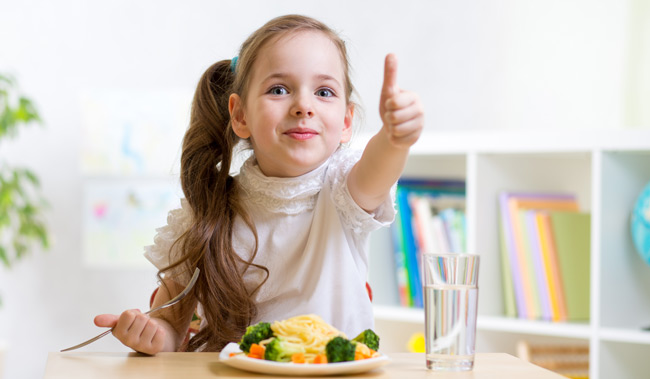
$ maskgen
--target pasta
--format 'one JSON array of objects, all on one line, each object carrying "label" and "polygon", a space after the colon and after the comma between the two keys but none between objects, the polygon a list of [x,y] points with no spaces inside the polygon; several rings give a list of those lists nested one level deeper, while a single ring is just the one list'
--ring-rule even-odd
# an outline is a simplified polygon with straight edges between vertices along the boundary
[{"label": "pasta", "polygon": [[[282,321],[276,321],[271,324],[271,328],[276,336],[281,338],[287,343],[293,345],[295,349],[304,352],[306,363],[312,363],[318,354],[324,354],[326,345],[333,337],[340,336],[347,338],[345,334],[327,323],[317,315],[311,314],[293,317]],[[271,339],[262,341],[261,345],[266,345]]]},{"label": "pasta", "polygon": [[271,323],[263,322],[248,327],[239,344],[240,349],[247,357],[282,362],[307,363],[333,363],[378,357],[379,337],[369,328],[350,341],[345,334],[314,314],[302,315]]}]

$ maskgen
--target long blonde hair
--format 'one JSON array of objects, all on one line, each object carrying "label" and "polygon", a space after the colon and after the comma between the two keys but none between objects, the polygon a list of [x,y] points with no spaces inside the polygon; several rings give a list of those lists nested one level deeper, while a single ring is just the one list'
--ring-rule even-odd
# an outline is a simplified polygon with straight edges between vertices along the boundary
[{"label": "long blonde hair", "polygon": [[[201,275],[193,290],[193,294],[203,307],[206,324],[188,343],[186,350],[218,351],[229,342],[238,340],[255,317],[257,309],[252,296],[264,283],[268,277],[268,268],[252,263],[257,253],[257,235],[255,226],[240,197],[240,188],[230,173],[234,150],[239,140],[231,128],[228,101],[230,94],[236,93],[245,101],[252,69],[262,48],[276,38],[300,31],[320,31],[329,37],[338,48],[344,65],[346,100],[349,104],[353,88],[350,80],[348,59],[345,43],[333,30],[315,19],[298,15],[288,15],[273,19],[253,33],[242,45],[235,69],[231,69],[232,60],[222,60],[209,67],[199,81],[193,100],[190,123],[183,140],[181,160],[181,182],[184,193],[193,213],[193,224],[174,245],[180,249],[180,257],[173,257],[172,264],[159,272],[159,278],[178,271],[190,273],[198,266],[201,270]],[[245,261],[233,248],[232,234],[237,216],[249,227],[255,237],[255,249]],[[243,279],[245,271],[251,269],[263,270],[266,274],[265,279],[250,291]]]}]

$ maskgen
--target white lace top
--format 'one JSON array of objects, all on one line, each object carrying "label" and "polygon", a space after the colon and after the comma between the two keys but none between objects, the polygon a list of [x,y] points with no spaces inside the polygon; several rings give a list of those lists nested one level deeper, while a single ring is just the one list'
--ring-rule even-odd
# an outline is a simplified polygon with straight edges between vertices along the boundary
[{"label": "white lace top", "polygon": [[[355,203],[347,188],[347,175],[359,158],[361,153],[340,149],[324,164],[311,172],[296,178],[265,177],[252,157],[245,162],[236,178],[244,190],[245,204],[257,228],[259,247],[254,263],[268,267],[270,277],[255,295],[259,318],[253,322],[279,320],[302,314],[314,313],[352,337],[364,329],[373,327],[372,307],[365,287],[368,269],[368,238],[371,231],[390,224],[394,218],[394,187],[390,197],[372,213],[366,212]],[[158,229],[153,245],[145,248],[145,256],[158,268],[168,265],[171,245],[191,224],[190,206],[183,199],[182,208],[169,212],[167,226]],[[236,220],[233,239],[235,250],[245,259],[249,257],[254,246],[254,239],[251,231],[240,220]],[[251,267],[243,276],[250,289],[254,288],[266,277],[263,271]]]}]

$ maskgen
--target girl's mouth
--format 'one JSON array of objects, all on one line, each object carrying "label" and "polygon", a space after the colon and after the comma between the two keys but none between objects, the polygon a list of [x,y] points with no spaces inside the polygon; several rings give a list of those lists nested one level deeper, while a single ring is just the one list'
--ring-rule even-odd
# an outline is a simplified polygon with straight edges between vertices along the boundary
[{"label": "girl's mouth", "polygon": [[306,128],[292,128],[283,133],[291,138],[298,140],[307,140],[312,138],[318,135],[318,133],[314,130]]}]

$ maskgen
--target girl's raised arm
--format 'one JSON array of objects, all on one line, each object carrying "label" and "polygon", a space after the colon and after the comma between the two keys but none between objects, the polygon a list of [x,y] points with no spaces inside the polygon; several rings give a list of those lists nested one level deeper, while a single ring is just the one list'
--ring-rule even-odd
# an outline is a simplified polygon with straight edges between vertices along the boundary
[{"label": "girl's raised arm", "polygon": [[353,198],[359,206],[369,212],[374,210],[388,197],[391,186],[397,181],[403,170],[407,159],[410,146],[416,142],[422,131],[424,120],[423,111],[418,94],[400,89],[397,84],[397,57],[393,54],[388,54],[385,60],[384,78],[380,100],[379,112],[383,122],[382,128],[376,135],[372,137],[365,149],[361,158],[350,172],[348,179],[348,188]]}]

